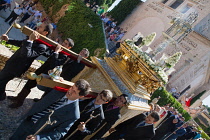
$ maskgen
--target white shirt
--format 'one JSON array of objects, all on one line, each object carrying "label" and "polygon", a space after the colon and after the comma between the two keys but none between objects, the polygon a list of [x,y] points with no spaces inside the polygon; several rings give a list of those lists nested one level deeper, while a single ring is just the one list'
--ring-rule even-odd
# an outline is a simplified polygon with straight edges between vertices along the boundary
[{"label": "white shirt", "polygon": [[42,17],[42,13],[39,11],[35,11],[35,12],[34,16],[37,17],[39,16]]},{"label": "white shirt", "polygon": [[[31,8],[33,7],[31,7],[29,8],[27,13],[30,15],[31,15],[36,11]],[[29,13],[29,11],[30,11],[30,12]],[[31,12],[32,12],[32,13],[31,14]]]},{"label": "white shirt", "polygon": [[[17,15],[21,15],[23,11],[23,9],[21,8],[17,9],[14,9],[14,11]],[[18,5],[16,8],[18,8],[20,6]]]}]

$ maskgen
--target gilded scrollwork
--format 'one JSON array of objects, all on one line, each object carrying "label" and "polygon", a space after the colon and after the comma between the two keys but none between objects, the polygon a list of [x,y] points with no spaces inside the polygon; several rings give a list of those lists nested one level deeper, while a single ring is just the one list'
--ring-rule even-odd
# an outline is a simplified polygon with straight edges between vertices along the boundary
[{"label": "gilded scrollwork", "polygon": [[148,93],[152,93],[153,92],[162,85],[162,84],[159,79],[156,78],[156,75],[153,74],[155,73],[151,71],[147,65],[147,64],[143,63],[145,62],[139,58],[137,54],[136,54],[130,50],[129,51],[129,47],[124,44],[125,45],[121,45],[121,46],[117,51],[118,55],[115,56],[114,59],[117,63],[125,64],[125,69],[131,76],[136,77],[135,80],[136,87],[139,85],[143,86]]}]

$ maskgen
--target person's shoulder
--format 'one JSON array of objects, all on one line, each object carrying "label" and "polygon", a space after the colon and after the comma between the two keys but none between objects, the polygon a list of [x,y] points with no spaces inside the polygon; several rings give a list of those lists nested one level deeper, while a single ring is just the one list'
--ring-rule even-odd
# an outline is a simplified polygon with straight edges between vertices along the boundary
[{"label": "person's shoulder", "polygon": [[38,46],[39,47],[47,49],[48,48],[47,45],[40,43],[37,44]]},{"label": "person's shoulder", "polygon": [[92,98],[90,99],[81,100],[80,99],[79,104],[87,104],[94,100],[94,98]]}]

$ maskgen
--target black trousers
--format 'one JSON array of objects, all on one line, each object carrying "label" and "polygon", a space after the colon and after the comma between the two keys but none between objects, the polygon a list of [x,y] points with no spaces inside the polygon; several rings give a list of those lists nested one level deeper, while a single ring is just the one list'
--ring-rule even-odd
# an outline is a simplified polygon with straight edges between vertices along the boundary
[{"label": "black trousers", "polygon": [[16,77],[16,76],[10,73],[3,69],[0,73],[0,95],[2,95],[5,91],[7,83],[11,80]]},{"label": "black trousers", "polygon": [[[6,20],[5,18],[5,22],[7,22],[9,19],[10,21],[9,24],[11,25],[18,16],[14,11],[14,9]],[[10,19],[11,19],[12,20],[10,20]]]},{"label": "black trousers", "polygon": [[23,22],[31,16],[27,13],[23,16],[23,17],[20,22]]},{"label": "black trousers", "polygon": [[5,8],[6,8],[6,5],[2,6],[1,7],[2,4],[6,4],[6,1],[2,0],[0,2],[0,10],[0,11]]},{"label": "black trousers", "polygon": [[[36,80],[31,80],[29,79],[24,86],[23,89],[28,89],[26,90],[31,91],[31,89],[37,86],[37,84]],[[45,66],[45,64],[43,65],[35,71],[35,74],[38,75],[42,73],[46,73],[45,74],[49,71],[48,70]],[[42,97],[45,97],[43,96],[47,95],[47,93],[48,93],[52,90],[50,89],[46,91],[45,92]],[[30,93],[31,92],[27,93],[28,96]],[[24,94],[25,96],[26,94],[26,93]]]}]

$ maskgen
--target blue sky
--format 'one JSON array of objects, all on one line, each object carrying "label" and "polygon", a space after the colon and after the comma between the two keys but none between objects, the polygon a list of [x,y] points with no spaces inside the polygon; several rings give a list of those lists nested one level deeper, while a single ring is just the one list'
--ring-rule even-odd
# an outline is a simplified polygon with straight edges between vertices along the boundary
[{"label": "blue sky", "polygon": [[210,108],[210,94],[208,97],[203,100],[203,104],[206,105],[208,105]]}]

